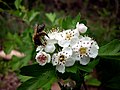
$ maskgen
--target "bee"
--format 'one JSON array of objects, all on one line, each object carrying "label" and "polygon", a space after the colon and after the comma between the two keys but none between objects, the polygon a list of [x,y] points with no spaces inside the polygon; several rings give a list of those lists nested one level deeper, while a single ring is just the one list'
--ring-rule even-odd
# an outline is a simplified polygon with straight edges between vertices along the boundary
[{"label": "bee", "polygon": [[33,39],[35,45],[40,46],[38,45],[43,45],[44,47],[45,41],[43,44],[42,40],[44,39],[41,39],[45,36],[49,37],[48,36],[46,33],[46,32],[43,31],[45,27],[45,24],[39,25],[40,24],[36,24],[34,28],[34,32]]}]

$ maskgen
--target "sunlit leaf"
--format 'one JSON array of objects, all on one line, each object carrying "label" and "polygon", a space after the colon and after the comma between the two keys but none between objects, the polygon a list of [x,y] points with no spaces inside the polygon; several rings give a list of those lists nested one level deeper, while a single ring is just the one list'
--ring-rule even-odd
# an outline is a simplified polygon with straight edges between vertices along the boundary
[{"label": "sunlit leaf", "polygon": [[49,20],[53,23],[55,21],[56,15],[55,13],[47,13],[45,14]]},{"label": "sunlit leaf", "polygon": [[14,4],[15,4],[16,9],[20,9],[19,8],[21,4],[22,0],[15,0]]}]

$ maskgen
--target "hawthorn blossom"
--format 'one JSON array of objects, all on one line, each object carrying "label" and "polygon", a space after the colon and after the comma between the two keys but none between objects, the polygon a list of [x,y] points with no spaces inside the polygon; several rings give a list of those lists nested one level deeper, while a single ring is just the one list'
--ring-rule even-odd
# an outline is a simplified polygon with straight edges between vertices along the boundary
[{"label": "hawthorn blossom", "polygon": [[56,65],[56,68],[59,72],[64,73],[65,71],[65,66],[70,66],[74,65],[75,61],[75,59],[71,57],[72,55],[72,49],[69,47],[64,47],[66,48],[62,48],[64,49],[60,52],[53,54],[52,59],[52,63],[55,67]]},{"label": "hawthorn blossom", "polygon": [[36,60],[39,64],[39,65],[44,66],[45,64],[50,62],[51,58],[51,56],[45,52],[41,51],[39,52],[38,52],[35,58]]},{"label": "hawthorn blossom", "polygon": [[58,38],[56,38],[58,41],[58,45],[62,47],[67,47],[72,44],[75,44],[76,42],[77,39],[78,41],[79,33],[77,30],[72,30],[68,29],[70,30],[66,30],[62,32],[60,32],[56,37]]},{"label": "hawthorn blossom", "polygon": [[37,51],[39,51],[44,50],[44,51],[49,53],[53,53],[55,49],[55,45],[53,45],[57,43],[57,40],[53,37],[55,37],[56,33],[49,33],[47,38],[47,36],[45,36],[45,40],[44,43],[45,41],[44,46],[42,45],[38,46],[36,50]]},{"label": "hawthorn blossom", "polygon": [[77,22],[76,27],[77,30],[81,33],[85,33],[87,30],[87,28],[83,23],[79,24],[79,22]]},{"label": "hawthorn blossom", "polygon": [[81,37],[83,38],[79,39],[79,43],[78,41],[74,46],[72,46],[74,53],[75,59],[81,62],[80,63],[80,64],[85,65],[89,63],[90,59],[90,58],[94,58],[98,55],[98,51],[99,47],[96,42],[96,41],[93,40],[89,37]]}]

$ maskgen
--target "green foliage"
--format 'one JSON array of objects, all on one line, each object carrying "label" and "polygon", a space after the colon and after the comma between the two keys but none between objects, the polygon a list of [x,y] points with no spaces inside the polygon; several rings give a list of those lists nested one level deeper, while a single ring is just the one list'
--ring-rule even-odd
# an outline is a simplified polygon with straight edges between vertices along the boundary
[{"label": "green foliage", "polygon": [[82,70],[80,71],[89,72],[87,73],[91,72],[92,72],[92,71],[98,63],[99,61],[99,59],[97,59],[92,61],[87,65],[81,65],[78,63],[77,63],[71,67],[67,67],[66,70],[67,72],[76,73],[78,72],[76,71]]},{"label": "green foliage", "polygon": [[[20,74],[25,76],[21,76],[20,78],[23,83],[21,85],[18,89],[19,90],[38,90],[39,88],[43,88],[43,90],[50,90],[51,85],[59,78],[63,78],[63,77],[67,78],[69,77],[76,81],[79,86],[80,86],[83,81],[83,76],[89,74],[95,67],[99,62],[100,61],[106,60],[107,61],[111,60],[111,63],[109,67],[111,67],[110,70],[107,70],[105,65],[105,69],[103,68],[105,73],[100,77],[105,77],[103,81],[102,82],[103,83],[106,82],[104,86],[115,89],[119,89],[120,88],[119,81],[120,80],[119,73],[116,73],[117,75],[113,76],[115,75],[107,74],[111,71],[117,71],[119,72],[119,67],[120,65],[118,65],[120,58],[120,40],[114,40],[105,45],[104,45],[103,41],[104,42],[110,41],[113,37],[114,36],[110,36],[114,34],[115,37],[115,31],[110,31],[109,29],[110,27],[105,28],[96,23],[92,24],[90,27],[97,29],[90,32],[88,30],[87,34],[94,37],[95,36],[99,43],[98,45],[102,45],[99,50],[99,55],[97,59],[93,60],[87,65],[80,65],[78,61],[75,65],[71,67],[67,67],[66,70],[65,74],[60,75],[51,64],[46,64],[44,67],[37,64],[33,64],[35,61],[35,47],[33,44],[32,38],[33,32],[33,27],[36,22],[40,22],[38,24],[45,22],[46,26],[45,30],[49,30],[53,27],[58,27],[61,29],[59,30],[67,29],[71,28],[71,29],[75,28],[76,23],[78,22],[82,23],[87,24],[85,20],[82,20],[80,14],[74,17],[69,16],[65,17],[59,12],[52,13],[48,13],[40,11],[38,11],[35,9],[29,9],[21,4],[23,0],[15,0],[14,4],[17,10],[13,10],[7,11],[13,15],[13,17],[14,18],[8,17],[12,15],[8,15],[7,17],[12,19],[16,19],[16,23],[20,21],[24,21],[26,27],[22,28],[24,30],[22,32],[18,34],[19,29],[14,32],[14,34],[10,28],[6,28],[6,18],[4,21],[0,16],[1,31],[0,38],[2,38],[4,42],[2,43],[4,51],[8,54],[14,49],[24,53],[26,57],[20,58],[13,56],[12,60],[9,63],[3,64],[4,60],[0,62],[0,71],[5,70],[7,70],[2,67],[6,67],[11,69],[15,71],[20,69]],[[86,76],[85,78],[87,82],[88,85],[98,86],[102,83],[95,78],[94,78],[90,76]],[[110,15],[110,12],[105,9],[104,8],[102,12],[98,11],[98,12],[102,17],[106,17]],[[9,22],[9,25],[14,24],[13,26],[16,30],[16,24]],[[3,4],[10,8],[7,4],[7,3],[0,0]],[[28,65],[29,61],[30,61],[34,62],[32,64],[34,65]],[[110,79],[106,81],[106,78],[110,75],[111,75]],[[113,63],[115,59],[118,63],[117,62],[117,67],[115,63]],[[0,8],[0,11],[4,11],[4,10]],[[101,66],[102,68],[104,65],[103,63]],[[114,27],[110,28],[114,30]],[[31,77],[26,77],[26,76],[30,76]],[[110,66],[114,65],[113,66],[113,67]]]},{"label": "green foliage", "polygon": [[41,66],[37,64],[33,64],[35,65],[31,65],[23,67],[19,70],[21,70],[20,74],[23,75],[28,76],[37,77],[41,75],[41,74],[47,72],[45,71],[53,70],[54,72],[55,68],[51,65],[53,64],[46,64],[45,66]]},{"label": "green foliage", "polygon": [[15,0],[14,4],[15,4],[16,9],[19,9],[21,5],[22,0]]},{"label": "green foliage", "polygon": [[54,82],[55,82],[57,78],[56,78],[54,70],[51,70],[44,72],[39,75],[38,77],[32,78],[23,83],[17,90],[37,90],[41,88],[44,90],[50,90],[51,86],[53,83]]},{"label": "green foliage", "polygon": [[96,86],[100,86],[101,82],[90,74],[85,76],[85,80],[88,86],[89,85]]},{"label": "green foliage", "polygon": [[116,76],[111,79],[106,83],[106,87],[116,90],[119,90],[120,88],[120,82],[119,84],[120,78],[120,74],[116,75],[114,75]]},{"label": "green foliage", "polygon": [[55,13],[51,14],[53,13],[47,13],[45,14],[47,18],[52,22],[50,23],[54,23],[56,18],[56,14]]},{"label": "green foliage", "polygon": [[100,57],[107,58],[111,59],[120,60],[120,40],[114,40],[109,43],[101,47],[100,46],[99,55]]},{"label": "green foliage", "polygon": [[80,14],[78,14],[74,19],[70,16],[68,16],[65,18],[63,18],[62,25],[62,27],[63,29],[67,29],[71,28],[71,29],[75,28],[76,23],[81,21],[80,18]]}]

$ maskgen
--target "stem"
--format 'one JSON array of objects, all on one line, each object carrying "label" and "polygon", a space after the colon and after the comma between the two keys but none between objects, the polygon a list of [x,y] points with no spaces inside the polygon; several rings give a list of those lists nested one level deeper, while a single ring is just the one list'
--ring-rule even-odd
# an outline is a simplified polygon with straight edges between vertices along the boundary
[{"label": "stem", "polygon": [[87,87],[83,78],[83,84],[84,90],[87,90]]}]

